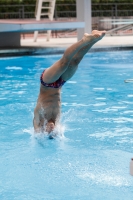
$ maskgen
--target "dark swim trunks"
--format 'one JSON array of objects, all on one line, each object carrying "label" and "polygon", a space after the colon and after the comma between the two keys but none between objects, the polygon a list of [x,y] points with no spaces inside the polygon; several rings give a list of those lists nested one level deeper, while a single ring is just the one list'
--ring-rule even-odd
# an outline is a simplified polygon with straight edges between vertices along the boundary
[{"label": "dark swim trunks", "polygon": [[61,87],[62,86],[63,86],[66,81],[64,81],[61,77],[56,81],[53,83],[45,83],[43,80],[43,75],[45,71],[46,70],[44,70],[41,75],[40,80],[42,85],[46,87],[57,88]]}]

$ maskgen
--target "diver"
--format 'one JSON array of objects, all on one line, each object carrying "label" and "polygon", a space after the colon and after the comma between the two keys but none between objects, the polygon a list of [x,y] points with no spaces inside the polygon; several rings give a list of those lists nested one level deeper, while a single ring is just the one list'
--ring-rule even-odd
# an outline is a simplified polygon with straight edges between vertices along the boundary
[{"label": "diver", "polygon": [[84,56],[93,45],[104,37],[106,33],[106,31],[100,31],[94,30],[91,34],[85,33],[81,40],[68,47],[61,58],[51,66],[43,71],[40,78],[40,92],[38,97],[37,104],[34,110],[34,117],[33,121],[34,129],[36,133],[41,133],[46,132],[49,134],[53,131],[56,126],[59,122],[61,110],[61,89],[65,82],[69,80],[75,73],[78,68],[78,65],[83,58]]}]

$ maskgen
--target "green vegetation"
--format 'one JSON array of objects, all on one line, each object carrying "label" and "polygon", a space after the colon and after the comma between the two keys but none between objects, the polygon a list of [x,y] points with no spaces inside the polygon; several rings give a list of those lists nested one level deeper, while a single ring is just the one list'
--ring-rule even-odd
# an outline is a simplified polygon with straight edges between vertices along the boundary
[{"label": "green vegetation", "polygon": [[[12,14],[11,16],[10,13],[16,13],[16,17],[17,19],[19,15],[22,15],[20,13],[23,8],[23,4],[25,6],[24,9],[26,19],[28,17],[33,18],[34,16],[36,1],[37,0],[0,0],[0,18],[12,18]],[[133,0],[92,0],[92,11],[96,11],[95,13],[93,12],[93,16],[98,16],[102,15],[100,14],[101,12],[103,16],[111,16],[111,11],[116,9],[115,7],[115,3],[117,3],[117,10],[122,11],[121,13],[121,15],[119,11],[119,16],[124,16],[124,14],[122,13],[129,10],[128,14],[126,14],[128,17],[129,12],[131,13],[130,16],[132,16],[133,4]],[[58,14],[58,16],[65,17],[75,17],[76,15],[76,8],[75,3],[76,5],[76,0],[56,0],[56,10]],[[3,14],[3,13],[9,13],[4,15]],[[12,6],[14,5],[19,5],[17,6]],[[123,10],[124,10],[126,11],[123,12]],[[71,13],[71,15],[68,14]],[[11,17],[8,16],[10,15]]]},{"label": "green vegetation", "polygon": [[[3,5],[10,4],[35,4],[36,2],[36,0],[0,0],[0,4],[5,4]],[[92,0],[92,3],[133,3],[133,0]],[[76,2],[76,0],[56,0],[57,4],[62,4],[69,3],[71,4]]]},{"label": "green vegetation", "polygon": [[[5,5],[9,4],[11,5],[18,4],[22,4],[24,5],[28,4],[32,4],[32,5],[36,4],[36,0],[0,0],[0,5]],[[133,3],[133,0],[92,0],[93,5],[95,3]],[[75,5],[76,1],[77,0],[56,0],[56,3],[59,4],[72,4],[74,3]]]},{"label": "green vegetation", "polygon": [[8,5],[11,4],[9,5],[23,4],[35,4],[36,2],[36,0],[0,0],[0,5]]},{"label": "green vegetation", "polygon": [[133,3],[133,0],[92,0],[92,3]]}]

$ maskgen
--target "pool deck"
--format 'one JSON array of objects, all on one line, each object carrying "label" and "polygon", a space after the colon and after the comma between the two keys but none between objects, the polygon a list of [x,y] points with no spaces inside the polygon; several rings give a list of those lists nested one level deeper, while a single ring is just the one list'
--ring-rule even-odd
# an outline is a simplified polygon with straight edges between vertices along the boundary
[{"label": "pool deck", "polygon": [[[49,42],[42,38],[37,40],[37,42],[33,42],[33,39],[22,39],[21,41],[21,45],[24,47],[33,47],[40,48],[38,47],[49,48],[55,48],[62,47],[66,48],[77,41],[77,38],[75,37],[73,38],[51,38]],[[93,49],[104,48],[122,47],[133,47],[133,36],[105,36],[103,39],[98,42],[92,47]]]},{"label": "pool deck", "polygon": [[[33,38],[31,38],[21,39],[21,47],[16,48],[1,48],[0,51],[0,56],[17,55],[29,55],[46,54],[50,54],[63,53],[64,50],[71,45],[77,41],[77,39],[76,37],[68,38],[51,38],[50,41],[46,41],[46,38],[41,38],[38,38],[37,42],[33,42]],[[106,36],[92,47],[90,51],[103,51],[118,50],[122,50],[133,49],[133,36],[129,35],[131,36]]]}]

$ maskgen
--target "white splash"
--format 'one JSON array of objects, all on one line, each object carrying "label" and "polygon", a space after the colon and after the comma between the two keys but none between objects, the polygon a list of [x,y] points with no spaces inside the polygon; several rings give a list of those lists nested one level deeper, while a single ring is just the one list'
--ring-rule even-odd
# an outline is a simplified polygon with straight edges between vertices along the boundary
[{"label": "white splash", "polygon": [[82,174],[78,174],[77,176],[82,179],[85,180],[90,179],[88,180],[95,181],[96,184],[102,183],[103,184],[114,186],[128,186],[130,184],[126,178],[124,178],[120,175],[116,175],[115,173],[109,171],[106,173],[102,172],[104,173],[96,172],[95,174],[90,172],[86,172]]},{"label": "white splash", "polygon": [[65,130],[65,126],[60,124],[57,124],[54,130],[55,131],[53,131],[50,133],[45,132],[45,131],[42,133],[36,133],[35,134],[34,129],[35,128],[31,127],[27,129],[24,129],[23,132],[26,133],[30,134],[31,136],[37,139],[43,139],[47,138],[52,139],[63,139],[65,137],[64,134]]}]

